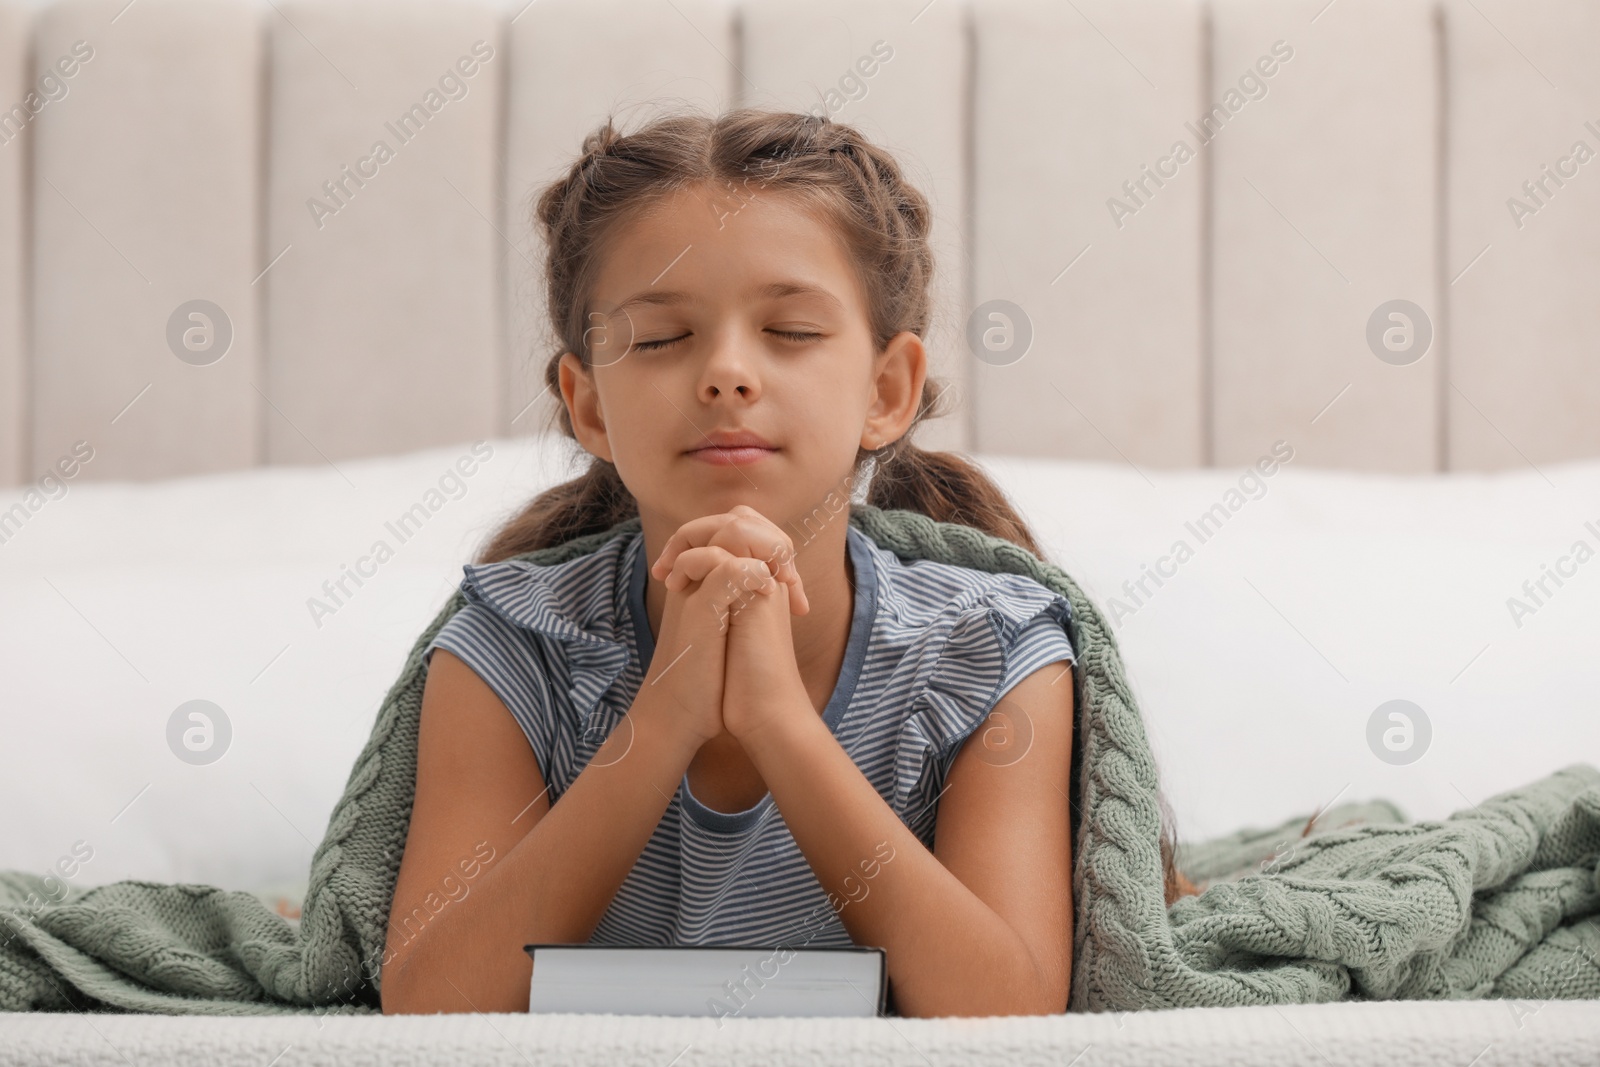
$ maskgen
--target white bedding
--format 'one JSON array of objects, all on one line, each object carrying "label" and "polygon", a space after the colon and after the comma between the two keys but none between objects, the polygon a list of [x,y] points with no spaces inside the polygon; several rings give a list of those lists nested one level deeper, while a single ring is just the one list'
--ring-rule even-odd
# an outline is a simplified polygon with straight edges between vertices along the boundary
[{"label": "white bedding", "polygon": [[1600,1047],[1600,1009],[1592,1002],[1479,1002],[1384,1002],[1165,1011],[1128,1014],[969,1019],[755,1019],[727,1021],[720,1031],[712,1020],[659,1017],[501,1014],[338,1018],[289,1017],[242,1019],[149,1016],[0,1014],[0,1065],[52,1063],[82,1067],[262,1065],[406,1067],[434,1063],[624,1067],[871,1064],[886,1067],[1069,1067],[1164,1067],[1265,1067],[1353,1065],[1400,1067],[1593,1067]]},{"label": "white bedding", "polygon": [[[123,878],[201,882],[281,897],[292,914],[312,852],[378,705],[415,637],[449,594],[481,539],[539,489],[570,473],[564,444],[504,439],[459,487],[447,479],[418,533],[402,543],[387,524],[437,487],[471,444],[384,459],[153,482],[71,485],[0,548],[0,737],[0,868],[66,870],[73,889]],[[1196,838],[1275,821],[1337,799],[1391,796],[1413,817],[1436,817],[1577,759],[1600,761],[1600,562],[1586,561],[1518,628],[1504,602],[1581,539],[1600,545],[1600,461],[1488,476],[1376,477],[1298,468],[1289,462],[1116,628],[1182,834]],[[63,1063],[640,1063],[1131,1064],[1600,1064],[1600,1003],[1409,1002],[1163,1012],[1115,1017],[964,1020],[742,1020],[719,1034],[709,1021],[641,1017],[197,1018],[0,1014],[0,1063]],[[1240,470],[1165,472],[1116,465],[995,459],[986,461],[1058,559],[1105,608],[1240,478]],[[1382,762],[1366,745],[1366,723],[1377,704],[1400,696],[1423,706],[1434,727],[1427,755],[1405,766]],[[234,732],[224,757],[206,766],[181,762],[167,745],[167,723],[177,705],[201,697],[222,706]],[[318,626],[306,602],[381,539],[395,551]]]},{"label": "white bedding", "polygon": [[[448,595],[481,539],[539,489],[571,473],[565,444],[508,438],[477,463],[470,443],[398,457],[140,483],[72,483],[0,548],[0,735],[6,739],[0,783],[0,867],[46,871],[66,859],[74,888],[130,877],[294,893],[379,703],[415,637]],[[1059,560],[1110,613],[1114,595],[1135,608],[1116,628],[1182,835],[1197,838],[1275,822],[1334,800],[1390,796],[1412,817],[1439,817],[1577,759],[1600,761],[1600,561],[1587,560],[1518,628],[1505,603],[1581,538],[1600,545],[1600,461],[1485,476],[1404,477],[1347,474],[1284,464],[1158,589],[1138,606],[1121,590],[1186,534],[1185,524],[1237,487],[1242,468],[1176,472],[1102,464],[994,458],[986,461]],[[1432,720],[1432,743],[1420,761],[1392,766],[1368,749],[1365,729],[1375,707],[1395,697],[1415,701]],[[224,758],[203,767],[179,761],[168,746],[166,724],[178,705],[198,697],[222,706],[234,733]],[[318,624],[307,604],[382,538],[395,553]],[[475,472],[445,486],[418,532],[402,543],[389,526],[465,458]]]}]

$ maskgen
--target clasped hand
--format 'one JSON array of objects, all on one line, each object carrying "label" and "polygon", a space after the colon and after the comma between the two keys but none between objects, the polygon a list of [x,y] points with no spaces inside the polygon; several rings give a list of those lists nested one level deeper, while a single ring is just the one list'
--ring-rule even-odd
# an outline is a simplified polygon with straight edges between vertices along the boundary
[{"label": "clasped hand", "polygon": [[650,571],[668,590],[661,628],[645,685],[664,686],[683,714],[685,727],[703,742],[726,732],[741,739],[803,709],[814,713],[795,659],[789,616],[809,610],[789,537],[762,514],[747,505],[737,505],[729,512],[701,517],[684,524],[670,537]]}]

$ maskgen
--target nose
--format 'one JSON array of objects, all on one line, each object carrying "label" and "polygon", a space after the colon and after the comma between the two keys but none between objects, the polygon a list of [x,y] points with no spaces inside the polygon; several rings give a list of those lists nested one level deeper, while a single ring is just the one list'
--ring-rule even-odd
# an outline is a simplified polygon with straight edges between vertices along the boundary
[{"label": "nose", "polygon": [[712,403],[718,398],[738,397],[750,402],[759,397],[761,390],[758,373],[749,348],[736,331],[725,331],[722,336],[712,345],[702,369],[698,391],[703,402]]}]

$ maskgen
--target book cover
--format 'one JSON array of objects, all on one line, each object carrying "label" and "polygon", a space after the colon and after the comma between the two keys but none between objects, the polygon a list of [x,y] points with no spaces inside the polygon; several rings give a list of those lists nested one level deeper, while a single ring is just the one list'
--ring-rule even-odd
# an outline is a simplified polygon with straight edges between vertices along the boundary
[{"label": "book cover", "polygon": [[879,946],[796,947],[771,945],[616,946],[562,943],[525,944],[533,963],[529,1012],[550,1012],[676,1015],[703,1015],[716,1018],[794,1016],[870,1017],[887,1014],[886,952]]}]

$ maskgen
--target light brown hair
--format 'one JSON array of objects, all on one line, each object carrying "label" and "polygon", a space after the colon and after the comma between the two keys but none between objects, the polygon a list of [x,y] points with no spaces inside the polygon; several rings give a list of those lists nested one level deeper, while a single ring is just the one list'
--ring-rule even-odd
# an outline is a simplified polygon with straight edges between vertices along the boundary
[{"label": "light brown hair", "polygon": [[[715,116],[686,112],[663,117],[623,135],[610,120],[587,136],[568,172],[537,193],[533,220],[546,245],[547,312],[558,344],[548,357],[543,376],[553,395],[559,397],[560,354],[570,350],[591,366],[585,338],[591,293],[611,240],[631,219],[677,190],[702,184],[729,191],[730,208],[751,197],[781,194],[797,198],[842,235],[866,296],[870,330],[878,353],[902,330],[925,337],[931,320],[934,259],[929,239],[932,217],[928,199],[905,179],[893,155],[869,142],[855,127],[815,114],[738,107]],[[900,439],[874,451],[858,450],[854,470],[872,463],[866,501],[879,508],[913,510],[939,521],[964,524],[1021,546],[1044,558],[1030,529],[1003,493],[978,467],[955,453],[916,448],[909,429]],[[490,538],[477,561],[492,562],[607,529],[637,514],[637,503],[610,462],[593,457],[582,475],[541,493]],[[1172,864],[1175,837],[1164,822],[1161,846],[1169,904],[1185,886]],[[942,412],[943,383],[928,376],[912,427]],[[574,438],[570,415],[562,403],[556,413],[562,434]]]}]

